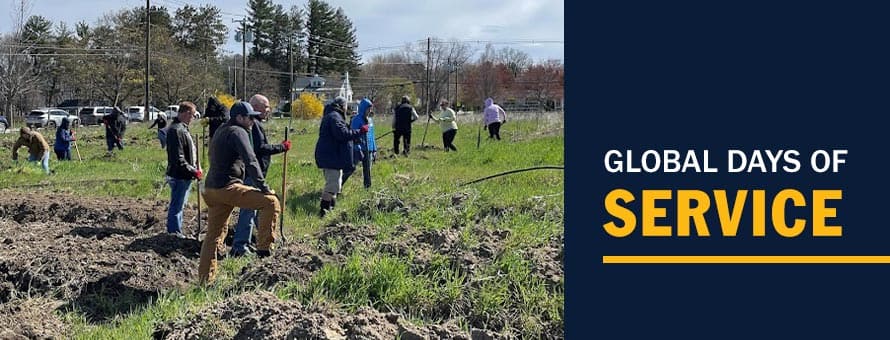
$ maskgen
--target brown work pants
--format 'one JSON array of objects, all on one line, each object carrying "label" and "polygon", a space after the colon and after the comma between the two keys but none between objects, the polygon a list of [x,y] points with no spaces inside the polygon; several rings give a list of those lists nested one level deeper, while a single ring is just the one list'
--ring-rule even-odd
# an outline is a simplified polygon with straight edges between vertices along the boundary
[{"label": "brown work pants", "polygon": [[220,189],[205,188],[203,196],[208,208],[208,229],[202,244],[199,266],[199,281],[208,282],[214,278],[217,270],[217,249],[222,247],[222,243],[226,235],[229,218],[234,207],[257,210],[259,223],[257,227],[258,238],[257,250],[270,250],[274,237],[273,230],[281,212],[279,202],[276,196],[264,194],[256,188],[240,184],[232,184]]}]

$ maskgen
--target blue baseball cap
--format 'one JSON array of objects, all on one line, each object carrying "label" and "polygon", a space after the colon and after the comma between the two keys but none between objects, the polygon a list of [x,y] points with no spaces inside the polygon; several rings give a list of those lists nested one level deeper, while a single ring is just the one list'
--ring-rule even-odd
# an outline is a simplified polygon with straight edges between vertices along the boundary
[{"label": "blue baseball cap", "polygon": [[230,114],[233,116],[239,115],[248,116],[259,116],[261,113],[254,110],[248,102],[240,101],[234,104],[230,109]]}]

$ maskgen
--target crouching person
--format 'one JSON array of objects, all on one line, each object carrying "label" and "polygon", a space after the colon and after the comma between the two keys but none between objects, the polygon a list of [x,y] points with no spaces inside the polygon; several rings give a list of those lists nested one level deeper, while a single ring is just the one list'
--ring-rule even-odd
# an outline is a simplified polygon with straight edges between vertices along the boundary
[{"label": "crouching person", "polygon": [[47,174],[50,174],[49,163],[50,152],[48,144],[41,134],[26,127],[22,127],[20,130],[20,135],[13,146],[12,151],[12,158],[14,161],[18,160],[18,149],[23,146],[27,147],[29,152],[28,162],[39,162]]},{"label": "crouching person", "polygon": [[[203,241],[199,266],[199,280],[205,283],[213,280],[217,270],[217,250],[221,247],[225,236],[230,215],[235,207],[258,210],[258,239],[256,255],[262,257],[269,256],[274,238],[273,231],[280,212],[280,205],[275,193],[266,183],[249,137],[254,120],[251,116],[258,116],[259,112],[254,111],[250,104],[245,102],[236,102],[230,110],[231,118],[216,131],[210,145],[210,168],[206,178],[203,196],[208,208],[208,229]],[[244,185],[247,177],[252,178],[255,187]]]}]

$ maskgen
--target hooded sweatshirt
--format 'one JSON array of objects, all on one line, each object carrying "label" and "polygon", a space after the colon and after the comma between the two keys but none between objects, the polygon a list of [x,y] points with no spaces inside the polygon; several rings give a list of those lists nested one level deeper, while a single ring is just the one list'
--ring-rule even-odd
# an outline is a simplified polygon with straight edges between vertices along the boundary
[{"label": "hooded sweatshirt", "polygon": [[360,137],[361,143],[368,143],[368,151],[376,151],[376,146],[372,122],[371,118],[366,115],[374,104],[369,99],[363,98],[358,107],[358,113],[351,119],[351,129],[359,129],[364,125],[369,125],[369,130],[365,136]]},{"label": "hooded sweatshirt", "polygon": [[484,120],[484,125],[487,126],[492,123],[498,122],[502,122],[506,120],[506,114],[504,110],[498,105],[494,103],[492,98],[485,99]]},{"label": "hooded sweatshirt", "polygon": [[71,145],[72,137],[70,129],[69,130],[70,123],[68,119],[64,118],[59,126],[56,131],[54,145],[54,150],[67,151],[71,149]]},{"label": "hooded sweatshirt", "polygon": [[228,108],[224,105],[215,97],[209,97],[205,110],[205,117],[207,117],[209,121],[209,135],[211,139],[220,126],[230,119],[229,115]]},{"label": "hooded sweatshirt", "polygon": [[28,147],[30,156],[39,159],[44,156],[45,153],[49,151],[49,147],[43,136],[39,133],[31,130],[31,129],[23,126],[20,130],[20,137],[18,138],[13,146],[13,159],[18,159],[18,149],[22,146]]}]

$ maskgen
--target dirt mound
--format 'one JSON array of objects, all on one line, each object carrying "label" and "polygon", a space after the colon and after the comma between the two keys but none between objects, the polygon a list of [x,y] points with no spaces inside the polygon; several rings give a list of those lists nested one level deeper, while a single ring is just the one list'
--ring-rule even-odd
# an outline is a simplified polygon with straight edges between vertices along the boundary
[{"label": "dirt mound", "polygon": [[292,281],[299,282],[305,282],[316,271],[320,269],[325,263],[333,261],[328,256],[320,255],[316,252],[308,249],[303,245],[291,243],[287,248],[275,250],[272,256],[256,260],[242,270],[239,280],[245,288],[249,286],[270,288],[279,283]]},{"label": "dirt mound", "polygon": [[70,331],[63,321],[53,312],[58,306],[58,302],[45,299],[19,299],[0,305],[0,339],[35,339],[66,338]]},{"label": "dirt mound", "polygon": [[46,222],[50,221],[87,224],[99,224],[103,226],[128,227],[134,227],[144,229],[163,223],[167,203],[163,201],[152,201],[132,199],[115,199],[111,201],[105,201],[97,199],[84,199],[80,197],[62,194],[32,193],[25,193],[5,190],[1,192],[5,199],[0,205],[0,219],[8,219],[19,223]]},{"label": "dirt mound", "polygon": [[368,307],[361,307],[351,313],[338,309],[322,306],[306,307],[295,301],[281,300],[269,292],[257,291],[242,294],[215,304],[192,316],[158,326],[153,335],[155,339],[185,339],[219,337],[241,339],[273,338],[278,339],[391,339],[395,338],[408,339],[470,339],[469,335],[454,324],[440,325],[415,326],[393,313],[385,314]]},{"label": "dirt mound", "polygon": [[165,234],[164,225],[157,222],[164,213],[164,203],[152,205],[158,209],[146,210],[146,202],[120,200],[116,202],[90,203],[89,207],[78,203],[76,197],[58,194],[52,195],[13,196],[0,206],[0,259],[0,304],[21,297],[44,297],[61,301],[60,309],[81,312],[91,322],[104,321],[143,305],[157,297],[160,291],[184,286],[194,281],[200,244],[194,240],[178,238]]}]

